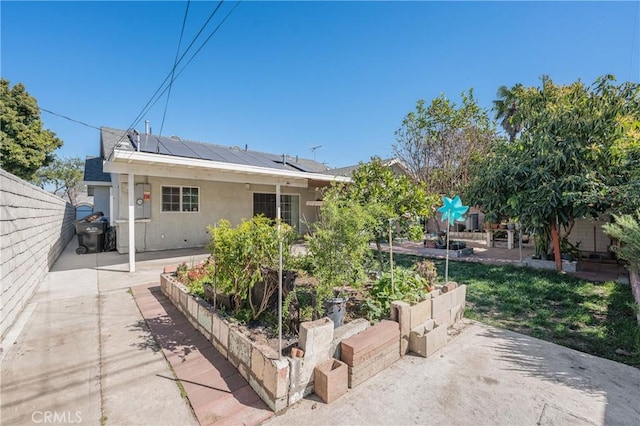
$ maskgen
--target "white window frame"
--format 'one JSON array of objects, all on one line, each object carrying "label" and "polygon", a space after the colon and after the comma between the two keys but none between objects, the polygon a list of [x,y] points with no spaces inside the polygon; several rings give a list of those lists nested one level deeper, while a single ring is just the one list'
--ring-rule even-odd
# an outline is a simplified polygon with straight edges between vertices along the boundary
[{"label": "white window frame", "polygon": [[[282,198],[286,196],[292,197],[292,199],[297,198],[298,213],[298,217],[296,223],[291,225],[299,232],[301,219],[301,209],[300,211],[301,203],[301,198],[300,194],[294,193],[281,193],[281,204],[282,202]],[[254,200],[254,194],[271,195],[276,196],[275,193],[270,192],[254,191],[252,197],[252,216],[256,216]],[[286,222],[283,217],[283,222],[287,223]]]},{"label": "white window frame", "polygon": [[[195,214],[200,213],[201,198],[202,196],[201,190],[199,186],[177,185],[161,185],[160,204],[160,212],[163,213],[175,214],[178,213],[188,213]],[[163,203],[164,188],[179,188],[179,210],[177,211],[164,210],[163,208],[164,201]],[[183,190],[186,188],[192,189],[193,188],[197,189],[198,195],[197,211],[191,211],[183,210]]]}]

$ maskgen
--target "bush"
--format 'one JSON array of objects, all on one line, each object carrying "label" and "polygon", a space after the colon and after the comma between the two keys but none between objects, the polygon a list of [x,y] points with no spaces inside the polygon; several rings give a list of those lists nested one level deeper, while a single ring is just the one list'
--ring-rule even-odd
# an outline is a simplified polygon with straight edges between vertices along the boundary
[{"label": "bush", "polygon": [[325,300],[334,296],[334,288],[348,286],[361,287],[366,278],[364,266],[370,254],[369,243],[372,235],[366,229],[372,218],[361,205],[344,201],[334,194],[329,194],[325,196],[320,213],[320,220],[313,225],[313,234],[308,237],[309,243],[309,251],[312,260],[314,276],[318,278],[318,284],[316,288],[316,312],[320,314],[322,310],[322,305]]},{"label": "bush", "polygon": [[394,288],[392,288],[390,273],[385,272],[381,278],[376,281],[370,291],[370,297],[366,300],[367,316],[371,320],[389,317],[391,302],[397,300],[408,302],[417,302],[424,299],[429,290],[429,282],[418,273],[415,268],[398,267],[394,269]]},{"label": "bush", "polygon": [[604,229],[608,234],[622,243],[619,247],[613,246],[612,250],[616,252],[619,258],[627,261],[633,270],[640,271],[640,211],[638,211],[635,217],[631,215],[614,215],[614,223],[604,225]]},{"label": "bush", "polygon": [[[233,296],[234,311],[241,311],[248,301],[252,319],[256,320],[267,307],[269,299],[277,289],[277,283],[265,279],[264,268],[278,269],[279,263],[279,239],[278,230],[273,221],[263,216],[259,216],[244,221],[234,229],[228,220],[223,219],[219,221],[217,225],[208,227],[211,237],[209,248],[215,261],[215,266],[213,272],[213,281],[218,292]],[[290,246],[295,237],[295,233],[291,227],[285,224],[281,224],[280,237],[283,242],[283,265],[287,267],[291,264]],[[264,281],[262,298],[256,305],[252,296],[252,290],[255,284]]]}]

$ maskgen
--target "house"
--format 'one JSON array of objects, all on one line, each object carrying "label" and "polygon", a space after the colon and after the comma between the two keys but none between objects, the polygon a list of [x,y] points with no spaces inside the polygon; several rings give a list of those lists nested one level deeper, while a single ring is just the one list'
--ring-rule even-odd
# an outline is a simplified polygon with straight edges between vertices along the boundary
[{"label": "house", "polygon": [[349,182],[349,177],[337,176],[323,164],[302,158],[258,152],[235,146],[231,147],[185,140],[175,136],[169,137],[102,127],[100,133],[100,157],[86,159],[85,183],[94,197],[94,209],[102,211],[116,229],[118,253],[130,253],[130,270],[135,270],[135,252],[152,251],[206,246],[210,238],[206,227],[224,218],[235,224],[259,214],[274,218],[279,208],[282,220],[292,226],[301,234],[308,232],[307,224],[316,221],[320,189],[334,182]]}]

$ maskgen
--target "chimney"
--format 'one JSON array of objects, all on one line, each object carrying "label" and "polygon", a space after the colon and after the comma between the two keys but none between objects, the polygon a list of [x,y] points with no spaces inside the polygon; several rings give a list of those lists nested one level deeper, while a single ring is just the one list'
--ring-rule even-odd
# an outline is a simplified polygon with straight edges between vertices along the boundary
[{"label": "chimney", "polygon": [[245,144],[245,151],[248,151],[248,144]]},{"label": "chimney", "polygon": [[286,167],[287,163],[286,162],[286,155],[284,154],[282,154],[282,159],[283,167]]},{"label": "chimney", "polygon": [[148,135],[150,133],[149,120],[145,120],[145,135]]}]

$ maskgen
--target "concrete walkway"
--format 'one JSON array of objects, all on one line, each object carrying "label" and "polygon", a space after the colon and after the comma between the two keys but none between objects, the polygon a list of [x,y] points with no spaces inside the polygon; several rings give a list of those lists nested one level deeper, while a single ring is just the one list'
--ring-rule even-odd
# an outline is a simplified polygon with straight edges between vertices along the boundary
[{"label": "concrete walkway", "polygon": [[45,423],[68,423],[130,425],[188,425],[197,423],[188,403],[182,396],[162,352],[158,351],[153,339],[128,288],[146,282],[156,282],[167,256],[174,263],[195,261],[205,257],[202,250],[187,250],[139,255],[138,272],[131,274],[126,272],[128,257],[112,253],[91,254],[80,256],[75,254],[76,243],[75,239],[70,242],[21,316],[2,342],[0,425],[15,425]]},{"label": "concrete walkway", "polygon": [[640,425],[640,370],[618,363],[586,354],[534,338],[464,320],[467,328],[444,348],[428,359],[409,355],[330,404],[324,404],[315,396],[308,397],[282,414],[268,421],[267,425],[468,425],[472,426],[483,425]]}]

